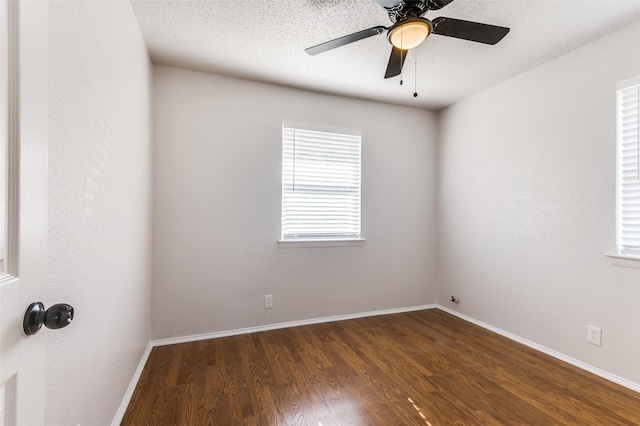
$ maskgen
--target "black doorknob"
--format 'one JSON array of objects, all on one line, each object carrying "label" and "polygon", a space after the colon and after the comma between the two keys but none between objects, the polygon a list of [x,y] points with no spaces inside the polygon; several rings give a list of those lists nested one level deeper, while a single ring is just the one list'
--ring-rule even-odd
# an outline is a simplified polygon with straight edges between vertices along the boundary
[{"label": "black doorknob", "polygon": [[23,324],[23,329],[26,335],[33,335],[37,333],[43,325],[50,329],[57,329],[62,328],[68,325],[72,322],[74,315],[74,311],[73,307],[67,304],[57,304],[53,305],[45,311],[44,306],[40,301],[29,305],[24,317]]}]

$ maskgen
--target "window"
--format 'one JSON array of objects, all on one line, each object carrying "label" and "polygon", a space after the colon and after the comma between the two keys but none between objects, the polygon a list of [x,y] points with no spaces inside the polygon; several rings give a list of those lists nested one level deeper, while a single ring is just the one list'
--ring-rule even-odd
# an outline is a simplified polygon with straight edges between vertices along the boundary
[{"label": "window", "polygon": [[616,225],[617,233],[617,249],[619,255],[640,256],[640,164],[639,160],[640,146],[639,128],[640,124],[640,76],[618,83],[617,92],[617,187],[616,191],[617,213],[617,221]]},{"label": "window", "polygon": [[357,240],[361,239],[361,136],[359,131],[341,129],[337,131],[325,128],[295,125],[283,123],[283,172],[282,195],[282,232],[281,241],[316,241]]}]

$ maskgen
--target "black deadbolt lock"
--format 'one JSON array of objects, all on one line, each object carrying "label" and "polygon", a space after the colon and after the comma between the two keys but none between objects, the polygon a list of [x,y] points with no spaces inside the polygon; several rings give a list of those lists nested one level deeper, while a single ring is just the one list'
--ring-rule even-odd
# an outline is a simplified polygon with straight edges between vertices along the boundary
[{"label": "black deadbolt lock", "polygon": [[73,307],[67,304],[58,304],[52,305],[49,309],[45,310],[44,305],[40,302],[30,304],[24,316],[23,325],[23,329],[26,335],[33,335],[37,333],[43,325],[50,329],[59,329],[68,325],[72,322],[74,315],[74,311]]}]

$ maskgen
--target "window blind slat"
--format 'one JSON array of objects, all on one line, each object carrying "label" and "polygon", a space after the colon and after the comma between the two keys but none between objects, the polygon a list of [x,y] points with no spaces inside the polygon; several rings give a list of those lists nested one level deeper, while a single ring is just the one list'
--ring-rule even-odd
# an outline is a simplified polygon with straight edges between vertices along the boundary
[{"label": "window blind slat", "polygon": [[360,197],[361,137],[356,135],[314,131],[283,126],[283,187],[282,210],[282,240],[311,239],[360,238]]}]

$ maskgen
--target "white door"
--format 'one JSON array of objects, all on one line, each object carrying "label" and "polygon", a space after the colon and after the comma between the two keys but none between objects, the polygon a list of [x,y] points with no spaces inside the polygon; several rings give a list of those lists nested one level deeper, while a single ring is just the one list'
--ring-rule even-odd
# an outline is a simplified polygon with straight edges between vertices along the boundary
[{"label": "white door", "polygon": [[35,426],[44,424],[46,332],[42,330],[37,334],[27,337],[23,331],[23,317],[30,302],[50,302],[45,300],[47,260],[47,183],[48,95],[47,78],[48,60],[47,38],[48,26],[47,1],[0,0],[0,253],[0,409],[0,426],[26,425]]}]

